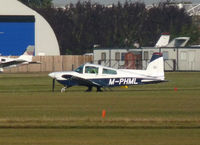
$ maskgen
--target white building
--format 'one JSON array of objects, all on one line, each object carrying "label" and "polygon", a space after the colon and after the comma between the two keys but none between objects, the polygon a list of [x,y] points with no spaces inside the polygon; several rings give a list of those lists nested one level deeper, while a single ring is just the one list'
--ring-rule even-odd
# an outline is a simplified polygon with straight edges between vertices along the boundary
[{"label": "white building", "polygon": [[112,67],[117,68],[121,68],[142,69],[146,69],[147,66],[149,61],[150,61],[151,57],[154,52],[162,52],[163,54],[165,71],[200,71],[200,46],[195,46],[185,47],[185,46],[189,40],[189,37],[178,37],[173,40],[165,47],[158,48],[154,47],[143,47],[135,49],[131,48],[94,48],[93,52],[94,54],[94,63]]},{"label": "white building", "polygon": [[60,55],[59,47],[57,39],[51,27],[45,19],[39,14],[37,12],[26,6],[17,0],[0,0],[0,51],[1,55],[19,55],[30,45],[35,47],[35,55]]}]

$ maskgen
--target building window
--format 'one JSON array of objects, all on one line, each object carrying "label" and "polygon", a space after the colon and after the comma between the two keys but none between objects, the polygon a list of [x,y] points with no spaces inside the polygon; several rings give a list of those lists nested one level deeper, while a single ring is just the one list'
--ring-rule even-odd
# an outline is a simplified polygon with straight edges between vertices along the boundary
[{"label": "building window", "polygon": [[101,59],[102,61],[106,61],[106,53],[104,52],[102,53],[101,54]]},{"label": "building window", "polygon": [[125,59],[125,54],[127,53],[121,53],[121,60],[124,61]]},{"label": "building window", "polygon": [[120,52],[116,52],[115,55],[115,60],[118,61],[120,60]]},{"label": "building window", "polygon": [[144,51],[144,60],[148,60],[149,59],[148,52],[149,51]]}]

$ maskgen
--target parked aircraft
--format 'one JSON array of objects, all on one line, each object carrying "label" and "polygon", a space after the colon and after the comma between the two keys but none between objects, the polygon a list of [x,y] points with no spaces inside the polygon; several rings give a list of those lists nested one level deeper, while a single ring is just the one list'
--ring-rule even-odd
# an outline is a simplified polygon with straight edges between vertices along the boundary
[{"label": "parked aircraft", "polygon": [[168,45],[169,44],[170,36],[168,33],[162,33],[155,46],[157,48],[164,47]]},{"label": "parked aircraft", "polygon": [[0,72],[3,72],[3,68],[7,68],[16,67],[22,65],[28,64],[41,63],[39,62],[33,62],[32,59],[34,52],[34,47],[32,46],[28,46],[26,50],[23,55],[22,55],[17,58],[13,58],[0,56]]},{"label": "parked aircraft", "polygon": [[53,78],[53,84],[52,89],[54,92],[55,80],[64,86],[61,90],[61,92],[63,92],[68,88],[74,86],[86,86],[89,88],[85,91],[92,91],[92,87],[96,87],[98,91],[102,91],[101,88],[109,87],[122,86],[136,85],[147,84],[151,84],[156,83],[165,82],[164,70],[163,63],[163,57],[161,53],[154,53],[146,70],[142,70],[122,69],[116,69],[99,65],[91,64],[88,63],[80,66],[75,71],[53,72],[48,75],[52,78]]}]

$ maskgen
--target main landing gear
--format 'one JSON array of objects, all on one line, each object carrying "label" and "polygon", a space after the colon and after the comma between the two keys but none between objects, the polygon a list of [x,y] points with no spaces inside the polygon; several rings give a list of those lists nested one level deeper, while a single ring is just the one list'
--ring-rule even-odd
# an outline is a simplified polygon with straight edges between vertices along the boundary
[{"label": "main landing gear", "polygon": [[[91,92],[92,90],[92,86],[88,86],[88,90],[87,88],[86,92]],[[101,87],[97,86],[96,85],[97,91],[98,92],[102,92]]]},{"label": "main landing gear", "polygon": [[101,89],[101,87],[97,87],[97,92],[103,92]]},{"label": "main landing gear", "polygon": [[88,86],[88,90],[87,88],[86,92],[91,92],[92,90],[92,86]]}]

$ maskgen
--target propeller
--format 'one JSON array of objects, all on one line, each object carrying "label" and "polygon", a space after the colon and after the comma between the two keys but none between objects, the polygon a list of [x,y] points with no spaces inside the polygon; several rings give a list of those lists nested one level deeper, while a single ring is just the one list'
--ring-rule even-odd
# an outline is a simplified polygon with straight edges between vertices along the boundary
[{"label": "propeller", "polygon": [[54,92],[55,86],[55,78],[53,78],[52,88],[52,92]]}]

